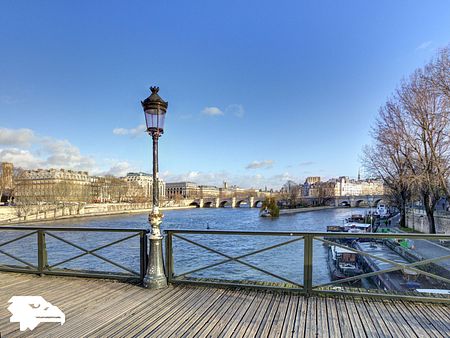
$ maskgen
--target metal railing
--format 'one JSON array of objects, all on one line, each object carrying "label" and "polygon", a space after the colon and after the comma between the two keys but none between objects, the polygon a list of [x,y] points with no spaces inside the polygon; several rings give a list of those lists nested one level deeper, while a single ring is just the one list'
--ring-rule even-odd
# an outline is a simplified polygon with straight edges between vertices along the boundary
[{"label": "metal railing", "polygon": [[[304,293],[308,295],[317,294],[325,294],[396,298],[426,301],[450,303],[450,297],[446,295],[423,294],[409,290],[403,291],[395,291],[379,289],[370,289],[350,287],[345,284],[357,280],[378,278],[394,272],[411,271],[428,279],[433,279],[450,288],[450,277],[428,271],[424,267],[450,259],[450,249],[439,246],[440,250],[447,252],[442,256],[414,261],[408,261],[400,262],[364,251],[356,249],[354,240],[374,242],[389,241],[406,239],[415,240],[450,241],[450,235],[436,235],[393,233],[346,233],[318,232],[264,232],[242,231],[167,230],[166,230],[166,267],[169,282],[175,284],[188,283],[221,286],[227,286],[278,289],[285,289]],[[358,275],[324,282],[315,281],[315,272],[318,267],[314,265],[314,253],[318,243],[326,245],[340,247],[357,254],[360,259],[366,258],[371,260],[389,264],[388,268],[362,273]],[[289,262],[278,262],[277,268],[284,264],[295,268],[294,258],[302,259],[303,273],[296,274],[297,279],[283,275],[277,271],[270,271],[264,266],[259,266],[244,259],[278,248],[283,248],[294,243],[300,243],[299,248],[284,256]],[[228,263],[234,263],[279,281],[269,283],[265,280],[246,279],[222,277],[208,277],[208,269],[218,268]],[[190,270],[179,273],[175,267],[178,257],[173,253],[176,248],[188,244],[192,246],[190,253],[195,258],[196,252],[193,248],[207,252],[222,259],[212,263],[193,268],[189,266],[189,260],[184,257],[182,268]],[[274,244],[264,243],[262,248],[242,251],[232,254],[226,252],[227,246],[224,241],[226,236],[235,236],[255,239],[264,236],[279,237],[287,240]],[[214,237],[214,241],[207,242],[207,237]],[[238,242],[235,247],[240,247]],[[188,252],[185,247],[184,253]]]},{"label": "metal railing", "polygon": [[[23,226],[1,226],[0,231],[0,257],[6,257],[13,263],[5,264],[0,259],[0,271],[29,273],[51,275],[89,277],[129,280],[142,280],[145,276],[148,258],[147,253],[147,230],[143,229],[94,228],[74,227],[45,227]],[[123,257],[123,252],[117,253],[123,262],[132,259],[139,260],[139,265],[137,269],[118,262],[99,253],[100,251],[130,240],[136,237],[139,241],[139,251],[131,250],[130,257]],[[83,267],[79,260],[88,257],[95,257],[98,263],[105,263],[115,271],[108,271],[104,269],[96,268],[90,263]],[[48,244],[50,237],[53,242],[66,246],[62,251],[59,247],[58,256],[52,249],[48,249]],[[81,267],[75,268],[63,267],[68,263],[72,263],[77,260]],[[75,243],[84,242],[91,237],[93,248],[87,248],[87,243]],[[112,239],[107,237],[115,237],[111,234],[121,234],[126,236],[117,239]],[[60,257],[71,255],[70,248],[78,252],[70,257]],[[65,235],[70,233],[70,237],[76,237],[68,239]],[[19,252],[28,258],[19,257]],[[21,244],[20,241],[27,239],[27,242]],[[38,256],[33,262],[32,256]],[[102,236],[94,239],[93,235]],[[57,261],[51,263],[52,258]],[[99,245],[98,242],[107,242]],[[14,244],[13,248],[7,248]]]}]

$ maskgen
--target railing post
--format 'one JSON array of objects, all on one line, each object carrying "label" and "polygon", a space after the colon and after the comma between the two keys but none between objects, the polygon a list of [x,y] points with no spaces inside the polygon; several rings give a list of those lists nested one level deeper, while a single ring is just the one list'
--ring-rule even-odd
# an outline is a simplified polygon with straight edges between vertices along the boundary
[{"label": "railing post", "polygon": [[48,263],[46,245],[45,234],[45,230],[39,229],[37,234],[38,238],[38,271],[41,276],[44,274],[44,270],[48,267]]},{"label": "railing post", "polygon": [[310,295],[312,292],[312,282],[313,276],[312,272],[313,266],[313,235],[311,234],[306,234],[304,237],[304,290],[307,295]]},{"label": "railing post", "polygon": [[140,276],[141,280],[143,280],[145,276],[147,268],[148,257],[147,236],[146,237],[147,231],[143,229],[140,233]]},{"label": "railing post", "polygon": [[166,263],[167,273],[168,283],[172,283],[173,271],[173,258],[172,237],[172,232],[167,230],[166,235]]}]

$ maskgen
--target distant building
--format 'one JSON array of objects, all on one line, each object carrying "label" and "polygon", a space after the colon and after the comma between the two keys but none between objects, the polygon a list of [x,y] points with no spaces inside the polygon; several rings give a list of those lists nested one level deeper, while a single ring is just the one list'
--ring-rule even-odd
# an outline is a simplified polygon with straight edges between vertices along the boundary
[{"label": "distant building", "polygon": [[7,202],[11,200],[12,196],[13,187],[14,183],[13,178],[14,167],[12,163],[4,162],[2,164],[1,162],[0,189],[0,202]]},{"label": "distant building", "polygon": [[14,195],[17,202],[25,201],[44,202],[58,203],[59,202],[89,202],[91,198],[91,179],[87,172],[61,169],[40,169],[36,170],[25,170],[16,178]]},{"label": "distant building", "polygon": [[197,184],[193,182],[175,182],[173,183],[166,183],[166,195],[167,199],[175,200],[182,198],[197,198],[199,195],[199,188]]},{"label": "distant building", "polygon": [[[147,173],[140,172],[138,173],[128,173],[125,178],[125,180],[128,184],[128,196],[130,197],[147,199],[147,200],[153,196],[153,176]],[[159,195],[160,199],[165,199],[166,195],[166,183],[162,179],[158,179]]]},{"label": "distant building", "polygon": [[199,185],[199,193],[201,198],[212,197],[218,197],[219,195],[220,190],[218,187],[214,186]]}]

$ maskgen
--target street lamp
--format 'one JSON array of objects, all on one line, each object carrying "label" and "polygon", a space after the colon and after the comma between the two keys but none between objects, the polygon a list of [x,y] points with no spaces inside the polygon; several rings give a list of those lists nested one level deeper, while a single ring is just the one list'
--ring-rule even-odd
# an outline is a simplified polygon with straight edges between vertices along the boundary
[{"label": "street lamp", "polygon": [[168,102],[163,101],[158,94],[159,87],[150,87],[152,94],[141,103],[144,111],[146,121],[147,131],[152,137],[153,141],[153,191],[152,210],[149,216],[149,222],[151,226],[151,232],[149,238],[150,248],[147,272],[143,282],[144,287],[153,289],[162,288],[167,286],[167,280],[164,272],[162,248],[162,241],[163,237],[160,231],[160,225],[162,222],[163,215],[159,210],[159,190],[158,167],[158,140],[164,131],[164,122],[166,111],[168,106]]}]

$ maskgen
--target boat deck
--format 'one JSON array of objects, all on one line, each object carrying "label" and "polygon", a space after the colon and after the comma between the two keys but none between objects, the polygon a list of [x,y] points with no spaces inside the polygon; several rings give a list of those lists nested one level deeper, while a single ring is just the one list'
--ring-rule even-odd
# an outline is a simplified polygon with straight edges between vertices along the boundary
[{"label": "boat deck", "polygon": [[349,297],[305,297],[295,293],[189,286],[173,286],[160,290],[150,290],[134,285],[106,280],[27,275],[0,272],[0,337],[30,337],[30,331],[19,332],[19,323],[9,323],[8,300],[13,296],[41,296],[64,312],[67,319],[63,325],[56,323],[41,323],[31,333],[36,337],[142,337],[146,336],[161,337],[346,337],[450,337],[450,306],[445,304],[434,304],[399,301],[364,299]]}]

